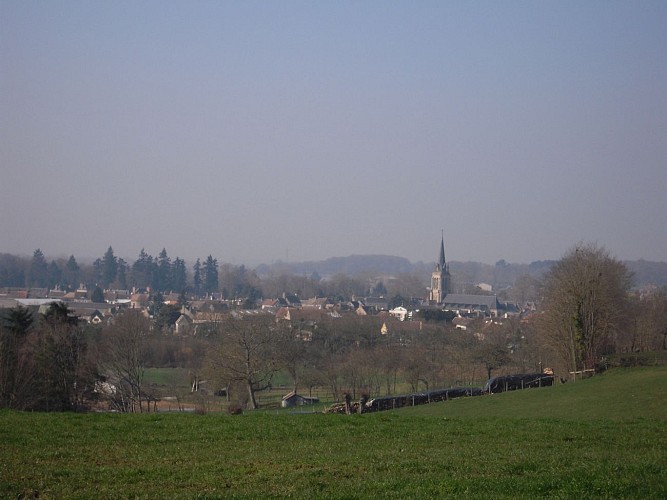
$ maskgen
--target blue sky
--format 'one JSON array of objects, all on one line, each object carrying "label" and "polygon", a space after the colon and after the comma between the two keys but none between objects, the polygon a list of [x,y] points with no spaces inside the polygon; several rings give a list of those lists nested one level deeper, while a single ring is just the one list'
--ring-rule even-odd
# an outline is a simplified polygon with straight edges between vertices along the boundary
[{"label": "blue sky", "polygon": [[663,1],[455,2],[330,2],[0,1],[0,252],[30,254],[38,246],[48,255],[101,256],[110,244],[119,255],[133,260],[142,248],[155,255],[165,246],[170,255],[191,259],[212,254],[221,261],[250,264],[280,260],[313,260],[353,254],[385,253],[423,262],[436,260],[440,234],[444,230],[448,260],[525,262],[559,258],[578,241],[596,242],[621,259],[667,260],[667,3]]}]

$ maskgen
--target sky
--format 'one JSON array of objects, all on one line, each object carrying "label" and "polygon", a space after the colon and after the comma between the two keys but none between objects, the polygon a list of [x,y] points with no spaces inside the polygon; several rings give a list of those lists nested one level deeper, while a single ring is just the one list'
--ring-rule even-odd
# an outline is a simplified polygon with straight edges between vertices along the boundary
[{"label": "sky", "polygon": [[29,255],[38,247],[48,256],[101,257],[110,245],[118,256],[134,262],[142,248],[154,256],[162,249],[187,260],[212,254],[220,262],[251,265],[280,261],[308,261],[355,254],[387,254],[425,262],[436,261],[443,233],[448,260],[521,263],[560,258],[579,242],[599,244],[619,259],[667,260],[667,2],[661,1],[337,1],[42,1],[0,0],[0,252]]}]

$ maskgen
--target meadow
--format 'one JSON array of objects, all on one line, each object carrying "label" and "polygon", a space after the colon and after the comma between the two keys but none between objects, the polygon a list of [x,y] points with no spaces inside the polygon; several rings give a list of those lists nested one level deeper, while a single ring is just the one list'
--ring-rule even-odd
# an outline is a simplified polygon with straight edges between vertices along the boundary
[{"label": "meadow", "polygon": [[463,399],[388,412],[358,415],[299,414],[288,411],[247,412],[239,417],[223,413],[101,414],[49,414],[0,412],[0,498],[273,498],[290,496],[324,498],[408,497],[525,498],[667,498],[667,366],[646,368],[616,369],[593,378],[559,386]]}]

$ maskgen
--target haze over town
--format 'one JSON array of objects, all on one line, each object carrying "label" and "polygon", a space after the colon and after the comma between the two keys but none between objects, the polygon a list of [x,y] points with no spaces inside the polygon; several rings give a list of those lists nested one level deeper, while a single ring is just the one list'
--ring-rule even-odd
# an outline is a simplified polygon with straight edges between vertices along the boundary
[{"label": "haze over town", "polygon": [[485,262],[557,259],[580,240],[598,242],[618,258],[667,261],[667,127],[667,57],[667,3],[659,1],[517,2],[143,2],[80,3],[0,0],[0,251],[28,255],[39,247],[48,255],[101,256],[110,244],[118,256],[135,259],[142,247],[154,255],[166,246],[170,255],[190,259],[212,254],[221,261],[251,265],[279,260],[302,261],[354,254],[389,254],[432,263],[443,229],[448,260]]}]

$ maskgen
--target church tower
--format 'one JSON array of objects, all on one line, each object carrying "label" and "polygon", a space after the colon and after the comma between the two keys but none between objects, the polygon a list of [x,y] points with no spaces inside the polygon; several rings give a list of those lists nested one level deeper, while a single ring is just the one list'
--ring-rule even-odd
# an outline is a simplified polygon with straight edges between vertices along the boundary
[{"label": "church tower", "polygon": [[441,244],[439,258],[431,277],[431,288],[429,300],[436,303],[442,303],[450,288],[450,280],[449,265],[446,263],[444,245],[444,235],[443,233]]}]

